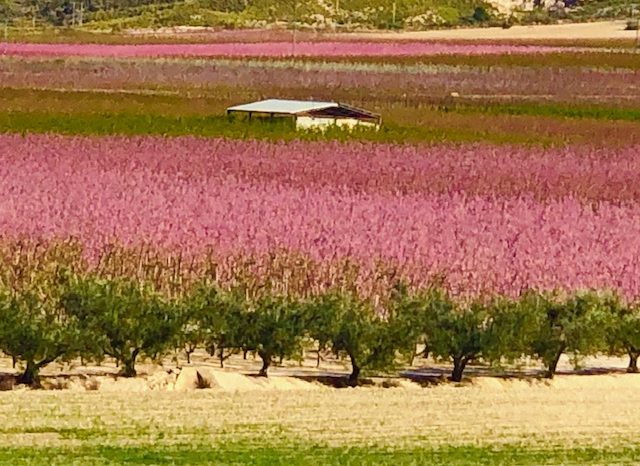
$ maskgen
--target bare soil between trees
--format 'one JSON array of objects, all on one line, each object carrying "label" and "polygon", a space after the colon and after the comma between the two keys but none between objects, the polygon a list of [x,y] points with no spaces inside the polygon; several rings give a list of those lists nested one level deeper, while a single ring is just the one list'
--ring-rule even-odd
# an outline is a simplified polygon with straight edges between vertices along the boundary
[{"label": "bare soil between trees", "polygon": [[[41,376],[41,390],[95,391],[108,392],[183,391],[210,389],[226,392],[277,391],[336,389],[348,387],[348,376],[350,369],[346,362],[326,357],[317,368],[316,356],[311,352],[303,362],[287,361],[270,369],[268,377],[258,377],[259,358],[234,356],[221,369],[218,362],[200,351],[193,355],[191,365],[168,358],[160,364],[145,363],[138,365],[138,377],[129,378],[120,376],[118,367],[112,363],[81,365],[79,361],[63,364],[54,364],[43,369]],[[425,359],[417,359],[412,367],[390,374],[370,374],[362,378],[360,387],[419,389],[441,385],[461,386],[507,389],[524,385],[552,387],[556,386],[581,388],[606,384],[616,387],[640,386],[640,375],[626,373],[627,362],[625,358],[598,357],[585,359],[580,368],[575,369],[567,357],[563,355],[556,377],[552,380],[543,379],[544,371],[535,363],[498,369],[479,364],[468,366],[463,382],[459,384],[449,382],[450,368],[447,364]],[[10,358],[2,358],[0,362],[0,391],[32,389],[17,384],[20,367],[13,368]]]}]

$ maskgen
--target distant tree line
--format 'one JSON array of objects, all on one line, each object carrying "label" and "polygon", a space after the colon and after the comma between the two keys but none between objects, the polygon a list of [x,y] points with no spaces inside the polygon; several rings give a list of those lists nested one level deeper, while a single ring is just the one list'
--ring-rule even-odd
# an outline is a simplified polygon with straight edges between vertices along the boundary
[{"label": "distant tree line", "polygon": [[363,371],[390,371],[409,364],[421,353],[452,364],[451,380],[460,382],[469,363],[482,362],[498,366],[530,358],[542,362],[547,377],[554,377],[560,356],[567,353],[577,364],[582,357],[603,353],[629,356],[629,371],[638,372],[637,360],[640,353],[640,308],[625,303],[613,293],[592,291],[570,294],[527,291],[517,298],[503,297],[465,299],[455,298],[437,286],[413,291],[399,282],[383,300],[364,298],[336,288],[302,299],[267,291],[251,294],[240,285],[225,289],[210,280],[203,280],[175,297],[160,293],[147,284],[132,279],[103,277],[86,273],[79,275],[57,268],[40,272],[19,287],[0,286],[0,351],[13,359],[22,371],[18,378],[19,383],[37,386],[41,369],[51,363],[78,359],[100,362],[107,358],[116,361],[125,377],[136,376],[136,363],[144,359],[158,360],[173,351],[183,351],[188,361],[196,348],[203,348],[222,365],[233,354],[255,354],[263,362],[259,374],[266,377],[271,366],[285,359],[300,360],[306,350],[329,351],[349,362],[352,368],[347,383],[356,385]]}]

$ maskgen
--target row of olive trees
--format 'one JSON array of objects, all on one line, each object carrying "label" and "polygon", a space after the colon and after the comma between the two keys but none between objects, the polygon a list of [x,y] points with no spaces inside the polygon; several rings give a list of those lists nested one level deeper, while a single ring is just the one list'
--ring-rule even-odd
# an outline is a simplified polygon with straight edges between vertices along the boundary
[{"label": "row of olive trees", "polygon": [[376,302],[337,290],[302,299],[266,293],[257,296],[249,295],[241,286],[227,291],[214,283],[202,282],[178,298],[163,296],[145,284],[125,279],[111,279],[88,275],[78,276],[57,270],[33,279],[19,289],[0,287],[0,350],[24,368],[17,381],[37,386],[39,370],[54,361],[67,361],[79,358],[99,362],[108,357],[118,362],[123,376],[136,376],[136,361],[147,358],[157,360],[178,348],[186,353],[188,361],[198,346],[219,359],[221,365],[233,354],[256,354],[263,363],[259,374],[265,376],[274,361],[302,358],[304,350],[312,341],[319,352],[329,350],[339,357],[348,358],[352,368],[348,383],[356,386],[362,370],[388,370],[414,360],[417,347],[424,348],[424,354],[453,363],[452,380],[460,382],[467,364],[480,361],[499,365],[530,357],[543,362],[547,377],[553,377],[561,354],[570,354],[576,362],[583,356],[601,353],[628,354],[630,358],[629,371],[637,371],[637,360],[640,353],[640,313],[635,307],[626,305],[613,294],[597,293],[579,293],[567,296],[529,291],[516,299],[500,297],[492,299],[459,300],[436,288],[414,291],[398,285],[384,301]]}]

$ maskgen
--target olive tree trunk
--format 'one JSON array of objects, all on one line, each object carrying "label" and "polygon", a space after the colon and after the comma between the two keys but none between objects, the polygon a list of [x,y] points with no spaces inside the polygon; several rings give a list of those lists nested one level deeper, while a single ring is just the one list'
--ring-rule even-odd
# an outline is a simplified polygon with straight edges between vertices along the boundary
[{"label": "olive tree trunk", "polygon": [[194,352],[195,352],[196,348],[194,347],[188,346],[190,347],[185,347],[185,350],[184,350],[187,362],[187,364],[191,364],[191,357]]},{"label": "olive tree trunk", "polygon": [[469,360],[469,357],[458,356],[453,358],[454,367],[452,372],[451,379],[454,382],[461,382],[463,375],[464,371]]},{"label": "olive tree trunk", "polygon": [[549,379],[553,379],[555,375],[559,361],[559,360],[562,355],[564,351],[564,348],[563,348],[557,352],[549,363],[545,376],[545,378]]},{"label": "olive tree trunk", "polygon": [[640,356],[640,352],[636,352],[630,351],[629,354],[629,365],[627,369],[627,372],[632,373],[638,373],[638,357]]},{"label": "olive tree trunk", "polygon": [[119,374],[124,377],[136,377],[137,373],[135,366],[136,359],[141,349],[135,349],[130,356],[124,356],[122,359],[122,368]]},{"label": "olive tree trunk", "polygon": [[34,387],[40,387],[39,372],[41,368],[51,363],[64,353],[60,352],[53,356],[45,358],[38,362],[31,360],[27,360],[27,364],[23,373],[16,380],[17,384],[28,385]]},{"label": "olive tree trunk", "polygon": [[260,358],[262,359],[262,366],[258,374],[259,376],[263,377],[267,377],[268,375],[267,373],[272,361],[272,355],[269,353],[263,351],[259,351],[258,353]]},{"label": "olive tree trunk", "polygon": [[34,387],[40,386],[39,375],[40,366],[33,361],[28,361],[26,367],[24,371],[17,379],[17,384],[28,385]]},{"label": "olive tree trunk", "polygon": [[348,385],[354,387],[358,385],[359,377],[361,372],[361,368],[358,363],[354,355],[351,354],[349,355],[352,367],[352,371],[349,376],[348,381]]}]

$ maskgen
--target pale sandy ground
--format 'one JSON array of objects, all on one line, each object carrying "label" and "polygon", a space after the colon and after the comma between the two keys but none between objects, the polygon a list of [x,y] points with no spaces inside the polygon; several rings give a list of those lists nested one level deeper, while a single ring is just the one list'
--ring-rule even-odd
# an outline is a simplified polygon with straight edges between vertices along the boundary
[{"label": "pale sandy ground", "polygon": [[394,32],[372,32],[354,33],[350,36],[366,39],[377,39],[381,38],[399,40],[559,40],[604,40],[633,39],[637,36],[635,31],[625,31],[626,21],[610,21],[605,22],[547,25],[516,26],[506,29],[497,27],[491,28],[467,28],[409,32],[410,31]]},{"label": "pale sandy ground", "polygon": [[[250,356],[245,361],[239,354],[226,361],[224,369],[220,369],[219,362],[202,351],[193,354],[191,365],[183,359],[166,358],[161,364],[138,363],[137,367],[139,375],[135,378],[117,377],[118,369],[111,361],[96,365],[80,366],[79,362],[50,365],[41,372],[43,389],[54,390],[118,392],[167,391],[191,391],[205,387],[227,392],[273,391],[334,389],[328,386],[343,385],[350,368],[347,361],[337,360],[327,354],[318,369],[316,362],[316,352],[307,352],[304,362],[286,361],[281,365],[274,365],[269,370],[270,378],[255,377],[260,367],[260,359]],[[559,374],[554,381],[539,382],[551,386],[573,384],[625,383],[640,379],[624,373],[627,363],[625,358],[598,357],[585,359],[578,370],[574,369],[568,358],[563,356],[559,365]],[[365,383],[371,386],[396,386],[419,389],[423,386],[444,385],[451,369],[448,364],[426,359],[416,359],[413,366],[401,372],[402,376],[386,376],[382,374],[364,378]],[[517,367],[506,368],[499,371],[480,365],[468,367],[466,383],[475,386],[494,385],[508,387],[525,379],[528,384],[540,378],[541,368],[535,361]],[[12,368],[10,359],[0,357],[0,390],[23,390],[23,387],[15,386],[13,376],[20,370]]]},{"label": "pale sandy ground", "polygon": [[[545,25],[513,26],[507,30],[500,27],[443,29],[424,31],[372,31],[331,33],[327,32],[298,31],[299,40],[311,40],[318,34],[327,38],[347,39],[394,40],[458,40],[462,41],[485,40],[524,41],[530,40],[537,41],[570,40],[576,41],[585,40],[628,40],[633,41],[636,37],[636,31],[625,31],[626,20],[583,23],[576,23]],[[283,29],[222,31],[207,27],[172,27],[155,29],[143,28],[125,30],[125,34],[136,35],[173,36],[216,37],[222,40],[251,40],[259,42],[264,34],[278,40],[290,40],[291,31]]]}]

